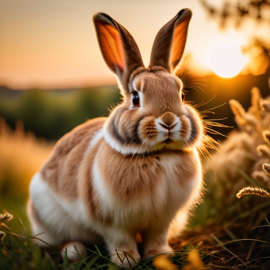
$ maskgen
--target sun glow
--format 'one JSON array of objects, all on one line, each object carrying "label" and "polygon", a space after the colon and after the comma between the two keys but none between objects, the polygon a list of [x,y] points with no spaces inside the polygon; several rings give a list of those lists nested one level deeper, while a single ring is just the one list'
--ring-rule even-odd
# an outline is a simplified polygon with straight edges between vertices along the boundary
[{"label": "sun glow", "polygon": [[240,46],[235,44],[220,44],[215,47],[212,51],[209,57],[209,59],[210,65],[215,74],[216,74],[221,77],[226,78],[230,78],[235,76],[239,74],[243,67],[247,62],[247,57],[245,57],[241,51]]}]

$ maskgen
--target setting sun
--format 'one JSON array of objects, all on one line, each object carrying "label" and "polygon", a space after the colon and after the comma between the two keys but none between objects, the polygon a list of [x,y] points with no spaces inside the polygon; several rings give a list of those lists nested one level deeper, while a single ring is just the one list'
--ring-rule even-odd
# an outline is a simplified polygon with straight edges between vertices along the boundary
[{"label": "setting sun", "polygon": [[215,74],[216,74],[221,77],[226,78],[230,78],[235,76],[240,73],[240,72],[247,61],[247,58],[243,55],[239,46],[232,44],[223,44],[215,47],[212,51],[209,57],[209,59],[210,65]]}]

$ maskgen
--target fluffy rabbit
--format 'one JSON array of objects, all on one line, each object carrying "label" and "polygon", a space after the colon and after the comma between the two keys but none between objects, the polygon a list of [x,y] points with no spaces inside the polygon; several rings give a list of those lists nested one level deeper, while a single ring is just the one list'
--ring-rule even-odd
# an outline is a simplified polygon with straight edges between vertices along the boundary
[{"label": "fluffy rabbit", "polygon": [[[182,58],[186,42],[188,27],[192,14],[189,9],[183,9],[158,32],[153,45],[149,67],[144,66],[137,44],[125,28],[109,16],[103,13],[95,14],[93,19],[101,52],[108,67],[117,76],[124,102],[113,109],[108,118],[99,118],[91,120],[73,130],[58,141],[51,155],[31,181],[30,188],[30,198],[28,204],[28,213],[32,226],[33,234],[44,233],[39,237],[50,244],[61,247],[73,241],[96,243],[105,241],[108,250],[117,263],[120,263],[116,250],[126,266],[135,265],[137,259],[153,257],[158,254],[173,251],[168,244],[168,233],[184,228],[189,211],[200,195],[202,183],[202,171],[200,159],[197,150],[200,145],[203,134],[202,121],[197,111],[182,100],[183,83],[173,73]],[[136,236],[139,232],[141,236],[143,253],[140,255],[137,248]],[[122,251],[127,251],[133,258],[128,262]]]}]

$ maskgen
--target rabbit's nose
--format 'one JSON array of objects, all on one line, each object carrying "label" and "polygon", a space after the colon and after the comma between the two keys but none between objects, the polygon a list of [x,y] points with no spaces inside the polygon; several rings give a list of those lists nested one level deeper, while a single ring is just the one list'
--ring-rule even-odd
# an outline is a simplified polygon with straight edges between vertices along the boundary
[{"label": "rabbit's nose", "polygon": [[173,113],[169,112],[167,112],[163,114],[160,118],[161,122],[159,122],[160,125],[168,129],[172,128],[176,123],[175,123],[177,119],[176,120],[176,116]]}]

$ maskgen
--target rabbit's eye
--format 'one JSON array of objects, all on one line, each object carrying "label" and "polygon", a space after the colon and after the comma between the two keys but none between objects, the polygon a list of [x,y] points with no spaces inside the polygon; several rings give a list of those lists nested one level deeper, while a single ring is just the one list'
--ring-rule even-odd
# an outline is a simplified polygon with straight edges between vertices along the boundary
[{"label": "rabbit's eye", "polygon": [[132,97],[133,107],[140,107],[140,98],[138,93],[136,92],[132,93],[133,96]]},{"label": "rabbit's eye", "polygon": [[182,100],[184,103],[185,99],[185,95],[182,91],[181,98],[182,96]]}]

